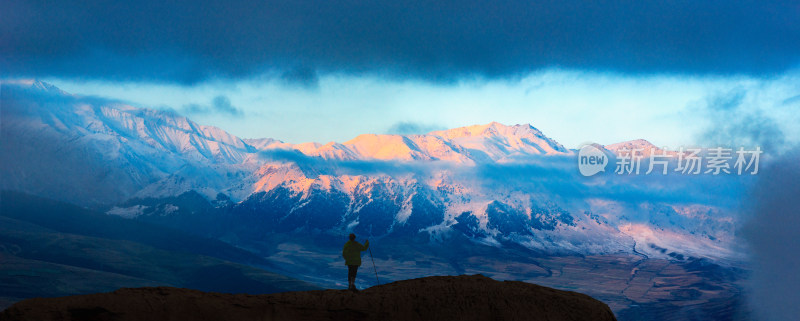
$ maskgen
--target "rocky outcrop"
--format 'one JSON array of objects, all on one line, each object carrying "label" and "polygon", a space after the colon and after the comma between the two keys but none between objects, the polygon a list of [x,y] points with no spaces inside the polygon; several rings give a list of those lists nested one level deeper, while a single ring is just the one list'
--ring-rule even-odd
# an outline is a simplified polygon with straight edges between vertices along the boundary
[{"label": "rocky outcrop", "polygon": [[39,298],[22,301],[5,310],[0,316],[4,320],[275,320],[530,320],[615,320],[614,315],[606,304],[580,293],[559,290],[518,281],[497,281],[481,275],[466,276],[439,276],[400,281],[373,287],[357,292],[342,290],[329,290],[290,292],[266,295],[223,294],[176,288],[160,287],[122,289],[109,293],[53,298]]}]

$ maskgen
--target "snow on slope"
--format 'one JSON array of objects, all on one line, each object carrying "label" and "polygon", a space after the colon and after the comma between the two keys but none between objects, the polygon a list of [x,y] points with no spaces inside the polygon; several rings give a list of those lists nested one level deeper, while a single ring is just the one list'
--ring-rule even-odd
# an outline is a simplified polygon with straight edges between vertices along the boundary
[{"label": "snow on slope", "polygon": [[674,155],[677,153],[672,150],[666,150],[658,147],[646,140],[642,139],[633,140],[617,143],[604,146],[604,148],[618,155],[624,154],[629,156],[632,151],[636,151],[636,155],[640,155],[644,158],[648,158],[651,154],[658,155]]},{"label": "snow on slope", "polygon": [[[266,161],[258,152],[274,150],[296,150],[308,156],[328,160],[359,160],[444,161],[465,164],[503,160],[520,155],[565,154],[567,150],[529,125],[506,126],[498,123],[466,127],[420,135],[386,135],[364,134],[344,143],[314,143],[290,144],[268,138],[243,140],[215,127],[199,125],[182,116],[167,112],[134,107],[114,101],[91,97],[77,97],[64,92],[52,85],[38,81],[5,82],[3,86],[6,95],[4,124],[9,131],[28,132],[32,141],[36,135],[67,141],[93,152],[96,163],[116,164],[121,176],[129,176],[117,197],[142,196],[161,196],[171,193],[179,193],[191,188],[206,189],[211,198],[214,190],[244,196],[257,190],[263,189],[263,185],[224,187],[235,184],[215,176],[241,177],[241,170],[253,171]],[[183,168],[216,165],[215,170],[192,170]],[[9,182],[10,188],[17,183]],[[39,133],[30,133],[34,129]]]},{"label": "snow on slope", "polygon": [[184,117],[166,112],[143,109],[125,105],[101,105],[84,110],[82,122],[91,124],[89,129],[94,132],[140,140],[154,148],[182,155],[191,160],[212,163],[223,163],[234,164],[241,163],[247,153],[250,152],[249,147],[240,139],[216,127],[198,125]]},{"label": "snow on slope", "polygon": [[438,136],[450,141],[454,144],[495,161],[515,156],[547,154],[567,154],[571,152],[560,144],[542,134],[539,130],[528,124],[508,126],[495,122],[484,125],[477,125],[433,132],[428,135]]},{"label": "snow on slope", "polygon": [[[2,83],[3,178],[3,188],[13,188],[80,204],[104,204],[122,201],[141,191],[151,184],[164,180],[187,168],[215,165],[240,166],[255,149],[240,139],[214,127],[199,125],[183,117],[172,113],[138,108],[117,102],[91,97],[81,97],[69,95],[49,84],[33,81],[29,83]],[[196,185],[212,185],[218,177],[203,177]],[[229,173],[234,169],[226,168],[222,172]],[[217,182],[224,186],[231,182]]]},{"label": "snow on slope", "polygon": [[409,137],[400,135],[386,135],[363,134],[343,144],[348,147],[363,158],[385,160],[432,160],[433,158],[422,150]]},{"label": "snow on slope", "polygon": [[[459,231],[480,242],[498,245],[500,240],[509,240],[537,250],[558,249],[583,253],[609,253],[630,251],[636,242],[638,252],[656,256],[677,251],[703,256],[732,255],[724,250],[735,240],[731,237],[736,221],[726,221],[726,214],[706,205],[678,204],[685,207],[671,210],[661,205],[631,209],[610,209],[607,205],[583,199],[568,201],[558,197],[559,190],[508,185],[487,187],[476,172],[482,164],[513,164],[518,158],[572,155],[570,151],[529,124],[510,126],[492,123],[432,132],[424,135],[361,135],[347,142],[289,144],[273,139],[241,139],[218,128],[197,124],[184,117],[167,112],[144,109],[97,98],[72,96],[48,84],[35,82],[2,84],[2,105],[2,188],[15,189],[86,205],[116,204],[133,196],[164,198],[195,190],[213,200],[218,192],[226,194],[236,202],[247,200],[255,193],[268,193],[284,187],[292,195],[266,194],[292,202],[295,196],[302,202],[289,207],[299,215],[313,210],[312,204],[322,198],[344,202],[339,222],[346,222],[346,227],[386,233],[406,229],[437,234]],[[338,161],[394,161],[419,164],[443,162],[449,165],[423,173],[387,174],[377,169],[364,173],[341,173],[310,167],[287,160],[277,161],[263,157],[266,151],[291,150],[336,165]],[[653,146],[646,141],[639,140],[605,146],[612,151]],[[127,215],[138,212],[118,208],[114,213]],[[323,202],[318,211],[328,211],[330,204]],[[473,170],[469,175],[455,173],[465,168]],[[653,247],[639,248],[641,242],[649,242]],[[384,214],[392,218],[388,220],[376,217]]]},{"label": "snow on slope", "polygon": [[308,156],[320,157],[326,160],[390,160],[413,161],[432,161],[437,160],[468,164],[508,160],[519,156],[542,155],[566,155],[572,153],[555,141],[547,137],[529,124],[509,126],[493,122],[489,124],[464,127],[418,135],[363,134],[341,144],[332,142],[324,145],[318,143],[288,144],[270,139],[244,140],[255,148],[262,151],[274,149],[294,149]]},{"label": "snow on slope", "polygon": [[[3,108],[16,109],[26,102],[31,103],[25,112],[27,121],[36,122],[56,128],[65,136],[107,135],[127,142],[140,141],[157,150],[179,154],[193,160],[214,163],[224,163],[235,164],[241,162],[245,154],[252,152],[252,148],[242,140],[216,127],[198,125],[184,117],[168,112],[139,108],[116,102],[89,97],[77,97],[69,95],[49,84],[35,81],[28,87],[9,85],[4,86],[6,92],[13,91],[12,96],[22,99],[9,100]],[[39,105],[33,100],[42,93],[46,93],[51,100]],[[17,113],[13,113],[9,123],[20,120],[12,117]]]}]

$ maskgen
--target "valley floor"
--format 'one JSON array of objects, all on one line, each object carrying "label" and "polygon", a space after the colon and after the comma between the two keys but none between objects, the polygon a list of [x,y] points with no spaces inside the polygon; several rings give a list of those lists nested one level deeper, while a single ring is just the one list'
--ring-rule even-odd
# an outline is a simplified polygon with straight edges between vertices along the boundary
[{"label": "valley floor", "polygon": [[[379,249],[376,244],[374,261],[381,283],[433,275],[481,274],[499,280],[518,280],[564,290],[569,290],[587,294],[606,303],[621,320],[656,319],[664,320],[697,319],[747,319],[748,314],[743,298],[742,288],[747,271],[740,267],[724,267],[705,260],[673,261],[634,255],[558,256],[527,256],[519,250],[505,250],[500,253],[490,253],[492,248],[477,245],[472,253],[461,255],[459,259],[441,259],[449,256],[418,252],[396,245],[385,245]],[[287,266],[295,269],[278,272],[329,287],[345,288],[346,270],[335,250],[327,251],[313,246],[287,242],[279,244],[267,258],[277,266]],[[367,252],[362,255],[363,264],[359,271],[359,285],[364,288],[376,284],[375,272]],[[458,252],[459,248],[445,247],[444,251]]]}]

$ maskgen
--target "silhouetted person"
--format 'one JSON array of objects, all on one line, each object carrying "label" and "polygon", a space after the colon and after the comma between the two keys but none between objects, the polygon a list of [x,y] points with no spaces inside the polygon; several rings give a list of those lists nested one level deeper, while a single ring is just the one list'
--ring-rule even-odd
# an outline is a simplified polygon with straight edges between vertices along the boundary
[{"label": "silhouetted person", "polygon": [[355,282],[358,268],[361,264],[361,252],[367,250],[369,246],[369,242],[367,239],[363,245],[355,241],[356,237],[355,234],[349,234],[349,241],[344,244],[342,255],[345,259],[345,263],[348,267],[348,289],[351,290],[356,291]]}]

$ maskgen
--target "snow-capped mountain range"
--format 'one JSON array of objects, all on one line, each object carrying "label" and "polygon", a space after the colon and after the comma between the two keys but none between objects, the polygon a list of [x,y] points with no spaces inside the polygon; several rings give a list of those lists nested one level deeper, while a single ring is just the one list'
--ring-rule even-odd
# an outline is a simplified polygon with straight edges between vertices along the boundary
[{"label": "snow-capped mountain range", "polygon": [[[633,199],[616,191],[624,185],[585,179],[576,175],[574,153],[529,124],[509,126],[495,122],[415,135],[364,134],[345,142],[289,144],[275,139],[242,139],[215,127],[199,125],[175,113],[141,108],[103,98],[73,96],[41,81],[2,83],[2,188],[18,190],[88,206],[108,208],[108,214],[166,222],[181,227],[185,219],[198,224],[197,212],[207,213],[208,225],[221,226],[213,215],[225,215],[228,224],[237,223],[219,234],[232,233],[245,240],[251,226],[276,232],[317,231],[325,234],[352,231],[375,237],[425,234],[433,241],[457,234],[483,244],[498,245],[510,242],[540,251],[588,254],[605,253],[637,253],[668,258],[695,256],[723,260],[737,257],[733,236],[738,219],[719,203],[688,200]],[[648,141],[636,140],[607,146],[609,154],[629,147],[653,146]],[[637,190],[632,196],[658,192]],[[189,200],[207,205],[186,205]]]}]

